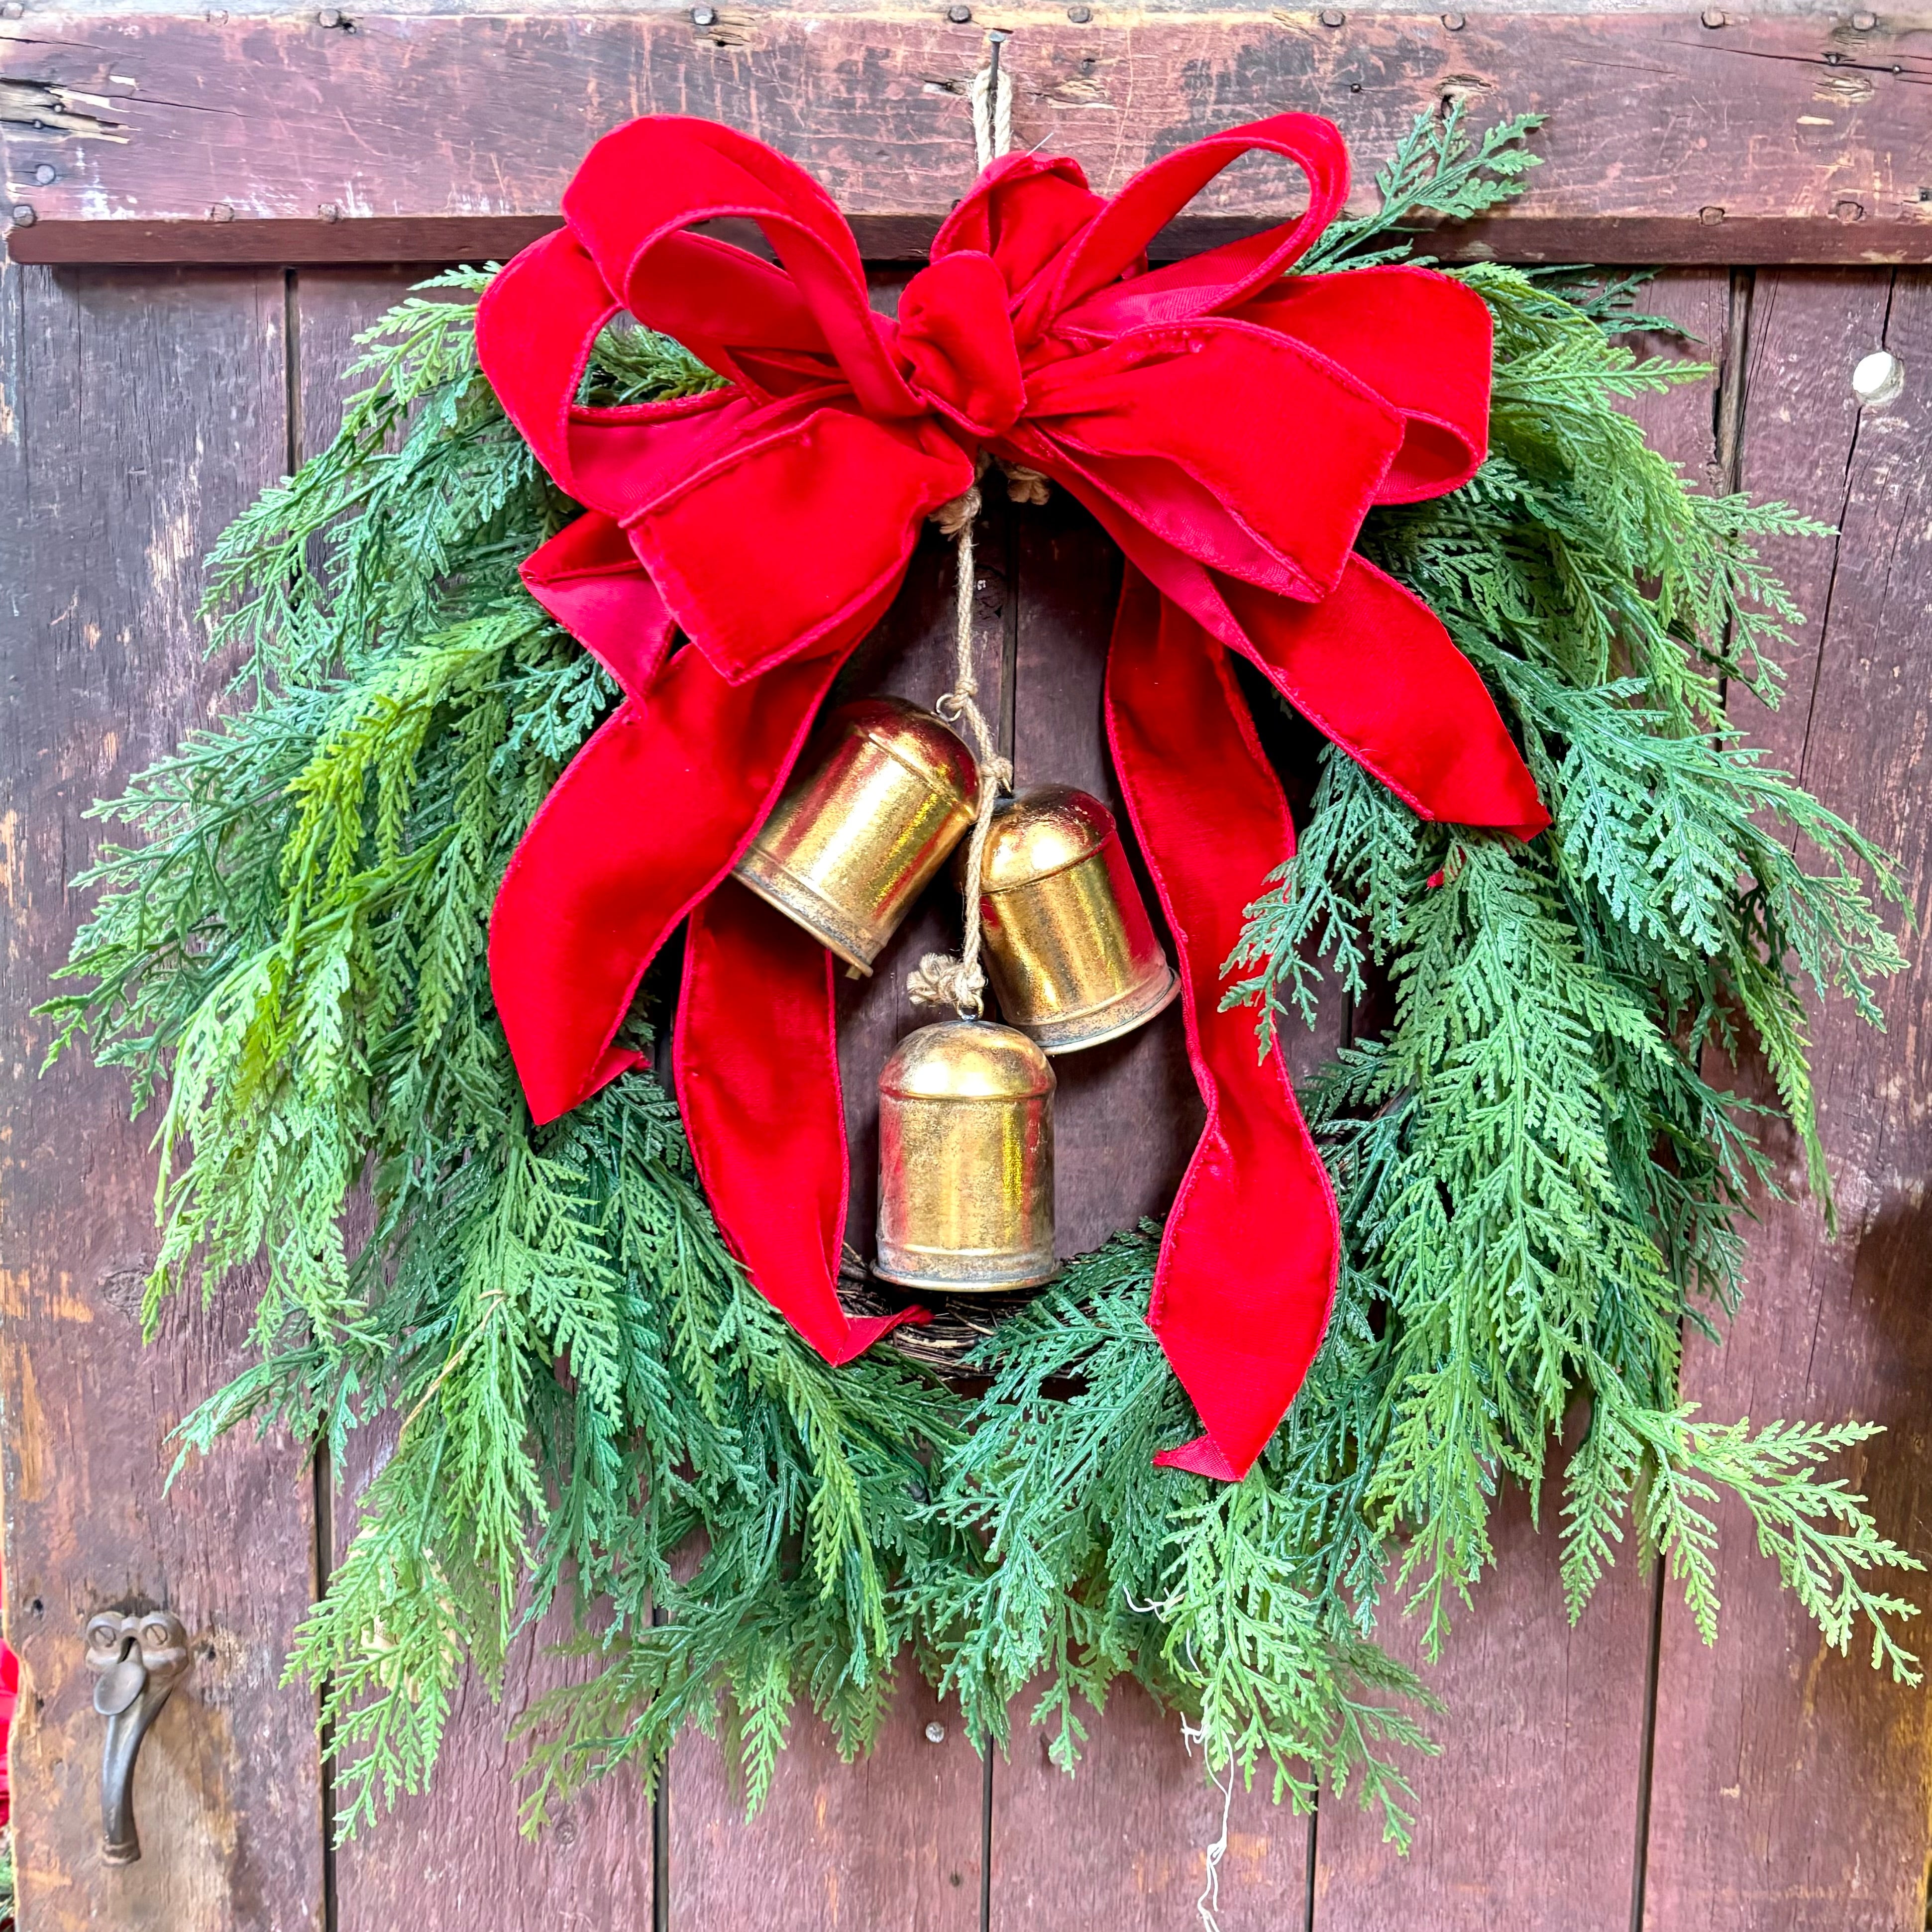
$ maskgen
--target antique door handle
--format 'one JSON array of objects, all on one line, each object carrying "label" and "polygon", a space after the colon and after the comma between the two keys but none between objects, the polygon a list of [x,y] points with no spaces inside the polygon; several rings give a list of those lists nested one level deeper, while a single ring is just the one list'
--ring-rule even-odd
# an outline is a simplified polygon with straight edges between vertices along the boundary
[{"label": "antique door handle", "polygon": [[132,1788],[136,1760],[142,1738],[177,1683],[187,1674],[190,1662],[187,1634],[180,1621],[170,1612],[154,1611],[136,1616],[106,1611],[91,1617],[86,1628],[86,1666],[98,1675],[93,1700],[95,1709],[109,1720],[102,1766],[103,1860],[109,1864],[131,1864],[142,1855],[133,1813]]}]

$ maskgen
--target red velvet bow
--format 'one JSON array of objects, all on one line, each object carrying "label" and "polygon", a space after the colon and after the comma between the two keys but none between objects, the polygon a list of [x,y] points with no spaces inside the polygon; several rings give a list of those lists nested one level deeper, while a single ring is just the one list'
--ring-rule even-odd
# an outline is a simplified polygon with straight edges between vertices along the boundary
[{"label": "red velvet bow", "polygon": [[[1339,1239],[1330,1188],[1278,1059],[1257,1060],[1251,1014],[1219,1010],[1219,965],[1236,947],[1245,904],[1292,849],[1292,823],[1231,672],[1230,650],[1256,664],[1299,710],[1426,817],[1534,833],[1548,820],[1483,683],[1427,607],[1352,548],[1369,508],[1439,495],[1468,478],[1485,452],[1491,327],[1481,300],[1442,274],[1400,266],[1284,279],[1346,200],[1347,152],[1331,123],[1285,114],[1194,144],[1145,169],[1108,202],[1070,160],[1010,155],[988,167],[946,222],[892,322],[872,312],[854,238],[827,194],[792,163],[730,128],[682,117],[638,119],[596,144],[563,198],[567,226],[524,250],[492,284],[477,319],[483,368],[550,475],[589,512],[526,562],[530,590],[610,669],[626,694],[538,813],[503,879],[490,929],[495,997],[535,1119],[554,1118],[634,1062],[611,1042],[643,970],[680,920],[691,920],[673,1063],[698,1166],[723,1231],[762,1292],[829,1360],[849,1360],[891,1323],[848,1319],[835,1294],[848,1181],[828,952],[745,891],[717,889],[773,803],[834,674],[892,599],[927,515],[969,487],[980,450],[1044,472],[1096,515],[1130,562],[1107,674],[1107,723],[1118,777],[1180,958],[1187,1040],[1208,1123],[1168,1222],[1148,1318],[1207,1431],[1160,1461],[1228,1480],[1244,1474],[1282,1418],[1320,1342],[1334,1292]],[[1308,178],[1306,212],[1274,230],[1142,273],[1147,243],[1225,166],[1256,148],[1292,159]],[[732,386],[691,400],[602,410],[574,401],[594,339],[621,310],[683,342]],[[757,221],[778,265],[691,230],[724,217]]]}]

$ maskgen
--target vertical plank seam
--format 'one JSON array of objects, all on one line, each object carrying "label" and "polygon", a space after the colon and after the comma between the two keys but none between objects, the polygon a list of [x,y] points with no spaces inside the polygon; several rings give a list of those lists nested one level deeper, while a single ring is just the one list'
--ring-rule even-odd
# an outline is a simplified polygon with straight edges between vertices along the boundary
[{"label": "vertical plank seam", "polygon": [[[1741,487],[1744,430],[1749,396],[1748,375],[1755,293],[1755,269],[1744,266],[1730,271],[1724,341],[1720,347],[1717,391],[1713,401],[1714,481],[1725,494],[1735,494]],[[1659,1700],[1666,1565],[1660,1555],[1653,1562],[1633,1853],[1630,1932],[1642,1932],[1647,1907],[1648,1870]],[[1720,681],[1720,704],[1727,700],[1728,681]],[[1679,1358],[1681,1364],[1684,1324],[1679,1319]]]},{"label": "vertical plank seam", "polygon": [[[1001,754],[1012,764],[1016,759],[1017,678],[1022,590],[1018,508],[1001,488],[993,494],[999,506],[1000,554],[1004,579],[1001,615],[1001,670],[997,730]],[[982,1742],[981,1868],[979,1932],[990,1932],[993,1860],[994,1744],[990,1730]],[[1017,789],[1024,776],[1015,770],[1014,785]]]},{"label": "vertical plank seam", "polygon": [[1653,1559],[1650,1612],[1647,1634],[1642,1728],[1640,1748],[1631,1888],[1630,1932],[1643,1932],[1646,1904],[1648,1850],[1660,1669],[1660,1654],[1666,1564],[1660,1553]]},{"label": "vertical plank seam", "polygon": [[1304,1906],[1304,1932],[1315,1932],[1316,1903],[1316,1857],[1317,1832],[1320,1810],[1321,1788],[1318,1780],[1315,1784],[1306,1829]]},{"label": "vertical plank seam", "polygon": [[[1019,640],[1019,508],[1001,492],[997,500],[1002,505],[1000,556],[1004,579],[1002,610],[1001,680],[998,734],[1002,755],[1012,763],[1015,757],[1016,739],[1017,670]],[[1016,771],[1015,784],[1018,786],[1022,776]]]},{"label": "vertical plank seam", "polygon": [[979,1918],[980,1932],[991,1932],[993,1809],[995,1744],[989,1731],[982,1743],[982,1866]]},{"label": "vertical plank seam", "polygon": [[[1807,781],[1810,740],[1839,571],[1844,551],[1843,526],[1853,488],[1859,445],[1864,426],[1864,410],[1862,404],[1855,418],[1847,450],[1840,509],[1834,520],[1832,565],[1819,620],[1819,646],[1815,656],[1796,778],[1802,787]],[[1879,346],[1882,347],[1888,335],[1892,306],[1897,292],[1898,272],[1894,268],[1888,278],[1885,310],[1879,333]],[[1798,835],[1794,829],[1790,842],[1795,850]]]},{"label": "vertical plank seam", "polygon": [[[670,1783],[671,1753],[668,1747],[658,1762],[652,1805],[652,1932],[669,1932],[671,1916],[670,1879]],[[669,1620],[661,1606],[653,1604],[650,1614],[652,1624],[657,1626]]]},{"label": "vertical plank seam", "polygon": [[[340,1915],[332,1732],[319,1708],[327,1686],[326,1681],[318,1686],[317,1746],[318,1749],[322,1894],[320,1905],[322,1932],[339,1932]],[[292,478],[304,458],[302,383],[299,271],[290,266],[283,272],[283,327],[284,350],[284,468]],[[334,1529],[334,1469],[326,1432],[316,1444],[311,1459],[312,1501],[314,1544],[314,1598],[318,1603],[326,1594],[332,1576]]]}]

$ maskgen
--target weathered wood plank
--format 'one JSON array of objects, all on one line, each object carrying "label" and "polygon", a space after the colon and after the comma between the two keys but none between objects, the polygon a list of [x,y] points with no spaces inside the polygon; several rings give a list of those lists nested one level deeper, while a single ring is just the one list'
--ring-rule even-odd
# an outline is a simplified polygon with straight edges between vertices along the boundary
[{"label": "weathered wood plank", "polygon": [[[1433,1666],[1420,1659],[1418,1629],[1384,1611],[1384,1640],[1420,1670],[1449,1707],[1431,1726],[1443,1754],[1413,1768],[1418,1818],[1409,1857],[1396,1858],[1372,1817],[1324,1796],[1316,1834],[1316,1932],[1368,1932],[1406,1922],[1448,1932],[1521,1924],[1546,1932],[1594,1932],[1630,1924],[1642,1816],[1654,1582],[1630,1557],[1610,1573],[1574,1630],[1568,1624],[1558,1568],[1561,1480],[1553,1471],[1541,1498],[1540,1534],[1520,1488],[1507,1490],[1492,1520],[1497,1560]],[[1651,441],[1707,485],[1716,462],[1713,377],[1644,400],[1637,408]],[[1702,340],[1675,348],[1685,358],[1714,362],[1724,350],[1730,306],[1729,277],[1701,271],[1669,277],[1643,292],[1642,308],[1670,316]],[[1672,338],[1645,344],[1653,352],[1671,353]]]},{"label": "weathered wood plank", "polygon": [[[928,952],[957,953],[962,942],[960,901],[949,868],[942,871],[882,952],[869,977],[852,977],[841,970],[838,983],[838,1050],[850,1162],[847,1239],[868,1262],[874,1252],[878,1204],[878,1076],[897,1043],[914,1029],[952,1017],[950,1011],[915,1007],[905,990],[908,976]],[[930,526],[923,534],[904,586],[879,628],[855,652],[828,703],[881,692],[904,698],[928,708],[956,682],[955,545]],[[1003,710],[1010,571],[1008,506],[991,491],[976,530],[974,659],[980,705],[993,722]]]},{"label": "weathered wood plank", "polygon": [[[940,1704],[908,1666],[875,1749],[856,1767],[842,1765],[828,1732],[801,1706],[763,1811],[748,1824],[731,1769],[716,1742],[689,1734],[674,1749],[668,1776],[668,1868],[660,1872],[672,1928],[690,1932],[742,1924],[774,1932],[845,1925],[910,1927],[922,1932],[964,1932],[980,1924],[984,1825],[983,1763],[968,1744],[956,1706]],[[950,1016],[911,1004],[905,979],[927,951],[957,952],[961,940],[959,897],[943,871],[881,953],[870,976],[838,978],[838,1050],[850,1162],[847,1240],[863,1262],[874,1253],[878,1179],[878,1078],[886,1058],[908,1031]],[[929,706],[956,682],[956,546],[928,527],[886,619],[856,652],[828,701],[884,692]],[[992,490],[975,530],[974,670],[981,705],[995,725],[1005,712],[1012,617],[1011,511]],[[889,311],[896,303],[896,277],[875,277],[874,302]],[[874,1286],[864,1291],[878,1306],[898,1298]]]},{"label": "weathered wood plank", "polygon": [[668,1881],[670,1932],[718,1932],[742,1927],[761,1932],[836,1932],[836,1928],[893,1928],[893,1932],[976,1932],[981,1924],[984,1820],[982,1762],[966,1739],[957,1708],[917,1681],[901,1684],[875,1750],[854,1766],[842,1764],[828,1732],[808,1713],[798,1715],[764,1810],[746,1823],[742,1795],[716,1742],[688,1732],[674,1749],[670,1768],[670,1840]]},{"label": "weathered wood plank", "polygon": [[[1535,190],[1520,208],[1456,238],[1460,252],[1526,259],[1727,262],[1932,260],[1932,16],[1735,15],[1714,10],[1556,14],[1112,10],[1076,25],[1059,8],[996,5],[954,26],[933,5],[828,14],[770,6],[634,16],[351,17],[332,8],[268,18],[48,16],[0,22],[0,117],[16,260],[342,261],[502,255],[550,224],[568,176],[591,139],[632,114],[671,111],[720,119],[757,133],[807,166],[857,218],[872,256],[917,255],[971,173],[966,80],[985,61],[988,29],[1007,32],[1002,61],[1016,80],[1016,140],[1072,152],[1109,192],[1141,164],[1198,136],[1288,108],[1336,118],[1366,166],[1379,161],[1418,110],[1465,98],[1484,112],[1548,112]],[[1174,248],[1274,219],[1287,186],[1280,171],[1252,166],[1210,188]]]},{"label": "weathered wood plank", "polygon": [[[1136,862],[1145,903],[1158,928],[1161,909],[1135,852],[1133,836],[1106,750],[1102,708],[1105,667],[1122,574],[1119,552],[1089,514],[1058,490],[1045,506],[1017,508],[1019,610],[1012,728],[1016,785],[1064,783],[1085,788],[1109,806]],[[1084,1252],[1144,1215],[1164,1215],[1201,1130],[1204,1114],[1187,1058],[1180,1003],[1124,1038],[1056,1059],[1057,1237],[1063,1257]]]},{"label": "weathered wood plank", "polygon": [[[1744,485],[1840,526],[1838,539],[1780,545],[1778,560],[1813,621],[1778,713],[1734,693],[1732,712],[1778,764],[1902,859],[1924,929],[1932,880],[1932,826],[1925,808],[1928,655],[1925,616],[1932,603],[1932,282],[1919,273],[1889,278],[1784,273],[1757,277],[1744,411]],[[1898,1688],[1868,1670],[1860,1639],[1840,1658],[1777,1588],[1741,1508],[1720,1510],[1722,1624],[1716,1649],[1702,1649],[1675,1593],[1664,1604],[1646,1923],[1662,1932],[1916,1932],[1924,1923],[1932,1778],[1932,1722],[1924,1691]],[[1690,1344],[1684,1390],[1712,1418],[1870,1416],[1889,1430],[1838,1472],[1869,1495],[1886,1530],[1922,1555],[1932,1542],[1932,1335],[1924,1320],[1928,1228],[1928,969],[1922,937],[1910,944],[1912,969],[1884,992],[1890,1030],[1877,1035],[1835,1002],[1818,1016],[1814,1058],[1843,1226],[1836,1244],[1826,1241],[1814,1202],[1766,1203],[1750,1240],[1746,1302],[1723,1348]],[[1903,362],[1906,386],[1898,400],[1859,410],[1850,384],[1856,360],[1882,343]],[[1802,1196],[1802,1154],[1780,1144],[1780,1179]]]},{"label": "weathered wood plank", "polygon": [[[534,1699],[588,1661],[566,1662],[550,1652],[572,1633],[569,1608],[562,1604],[514,1646],[500,1705],[472,1678],[459,1694],[445,1732],[441,1757],[428,1792],[403,1798],[393,1815],[335,1853],[336,1924],[345,1932],[391,1932],[400,1924],[430,1929],[482,1922],[640,1927],[650,1924],[653,1904],[652,1807],[635,1778],[622,1775],[600,1784],[569,1808],[552,1829],[532,1844],[518,1835],[519,1770],[524,1749],[506,1733]],[[344,386],[340,374],[355,352],[352,339],[432,269],[305,270],[292,286],[298,403],[297,454],[304,459],[324,446],[339,424]],[[353,1529],[355,1496],[383,1450],[358,1441],[352,1468],[339,1472],[331,1528],[338,1559]]]},{"label": "weathered wood plank", "polygon": [[[156,1346],[141,1347],[138,1304],[153,1248],[152,1122],[130,1125],[125,1079],[88,1072],[80,1054],[38,1078],[49,1028],[32,1014],[84,908],[67,887],[101,838],[82,813],[205,718],[222,674],[202,659],[198,561],[220,528],[282,466],[285,425],[282,278],[274,274],[56,274],[0,268],[0,629],[7,699],[0,720],[0,874],[9,938],[0,963],[0,1026],[10,1044],[0,1072],[0,1400],[4,1400],[8,1634],[24,1662],[10,1764],[22,1922],[41,1932],[106,1924],[160,1932],[320,1926],[322,1826],[312,1697],[278,1687],[283,1658],[314,1586],[313,1493],[304,1460],[282,1438],[232,1441],[165,1493],[170,1425],[248,1360],[246,1298],[172,1306]],[[171,1607],[190,1630],[194,1666],[144,1744],[134,1787],[144,1858],[120,1869],[100,1862],[101,1720],[92,1710],[80,1632],[100,1608]]]},{"label": "weathered wood plank", "polygon": [[[1016,1704],[1010,1755],[994,1763],[990,1932],[1022,1932],[1022,1928],[1106,1927],[1109,1932],[1168,1932],[1192,1924],[1204,1892],[1208,1852],[1222,1832],[1224,1795],[1204,1779],[1199,1760],[1186,1755],[1176,1715],[1162,1712],[1137,1686],[1123,1684],[1109,1698],[1104,1715],[1089,1718],[1090,1739],[1072,1779],[1048,1762],[1046,1733],[1028,1727],[1029,1697]],[[1223,1932],[1288,1932],[1305,1920],[1310,1819],[1287,1806],[1271,1804],[1264,1780],[1227,1802],[1227,1845],[1219,1865],[1216,1921]]]}]

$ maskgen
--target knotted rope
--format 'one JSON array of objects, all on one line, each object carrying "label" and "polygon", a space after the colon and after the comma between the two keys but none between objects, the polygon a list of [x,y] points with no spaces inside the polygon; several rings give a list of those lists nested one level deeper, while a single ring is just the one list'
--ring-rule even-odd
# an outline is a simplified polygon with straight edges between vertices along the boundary
[{"label": "knotted rope", "polygon": [[[964,876],[964,939],[959,956],[928,952],[907,979],[908,995],[916,1006],[952,1006],[962,1018],[980,1016],[986,979],[980,963],[982,942],[980,877],[985,848],[1000,794],[1012,781],[1012,766],[999,754],[990,725],[976,701],[978,686],[973,662],[974,524],[983,502],[977,482],[933,513],[932,520],[956,544],[956,673],[952,687],[934,702],[934,710],[950,724],[964,720],[971,734],[978,771],[978,800]],[[1009,151],[1012,140],[1012,80],[1000,64],[1000,42],[995,40],[987,64],[974,76],[971,96],[975,146],[981,170]],[[1038,472],[1015,464],[1006,470],[1010,497],[1018,502],[1044,502],[1047,480]]]},{"label": "knotted rope", "polygon": [[973,665],[974,524],[982,500],[976,484],[934,512],[933,520],[956,542],[956,670],[953,687],[935,701],[934,710],[950,724],[964,720],[971,734],[978,771],[978,803],[964,873],[964,941],[960,956],[927,953],[908,980],[908,992],[915,1005],[953,1006],[962,1018],[978,1017],[982,1010],[985,976],[979,962],[981,946],[980,874],[985,846],[1000,794],[1012,780],[1012,765],[999,754],[991,728],[976,700],[978,686]]}]

